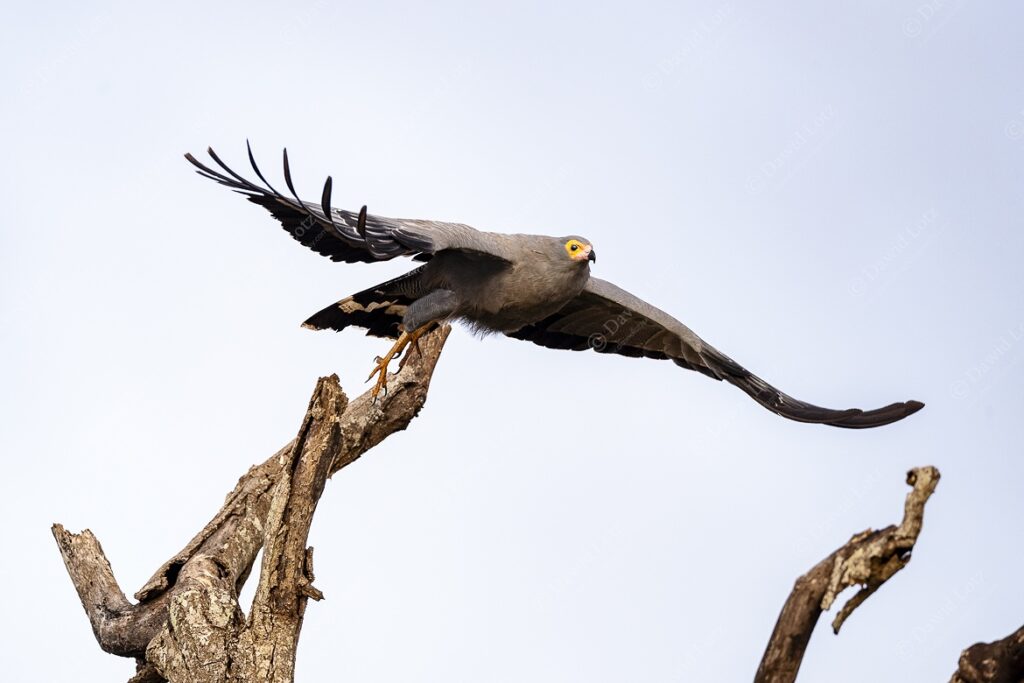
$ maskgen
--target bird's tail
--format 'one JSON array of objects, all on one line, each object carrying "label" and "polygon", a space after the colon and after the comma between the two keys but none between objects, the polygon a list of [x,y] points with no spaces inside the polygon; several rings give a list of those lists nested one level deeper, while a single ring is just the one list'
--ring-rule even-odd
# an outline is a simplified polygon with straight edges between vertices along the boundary
[{"label": "bird's tail", "polygon": [[913,400],[895,403],[873,410],[850,409],[840,410],[821,407],[791,397],[742,367],[720,352],[708,347],[700,355],[718,377],[741,389],[765,408],[783,417],[799,422],[825,424],[838,427],[859,429],[883,426],[907,417],[924,407],[923,403]]},{"label": "bird's tail", "polygon": [[395,279],[385,282],[348,297],[319,311],[304,322],[303,327],[316,330],[329,329],[340,331],[348,327],[366,328],[368,336],[396,338],[400,335],[402,319],[408,307],[416,298],[416,279],[423,267]]}]

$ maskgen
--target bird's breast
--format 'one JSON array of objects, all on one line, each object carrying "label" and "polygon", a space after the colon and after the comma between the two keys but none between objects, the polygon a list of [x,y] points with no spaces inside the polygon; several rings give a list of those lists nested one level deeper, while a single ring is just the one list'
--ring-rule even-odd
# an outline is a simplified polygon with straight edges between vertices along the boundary
[{"label": "bird's breast", "polygon": [[577,268],[553,267],[549,264],[528,262],[517,264],[491,279],[486,283],[479,299],[483,305],[465,316],[479,325],[501,332],[510,332],[554,314],[580,293],[590,275],[587,267]]}]

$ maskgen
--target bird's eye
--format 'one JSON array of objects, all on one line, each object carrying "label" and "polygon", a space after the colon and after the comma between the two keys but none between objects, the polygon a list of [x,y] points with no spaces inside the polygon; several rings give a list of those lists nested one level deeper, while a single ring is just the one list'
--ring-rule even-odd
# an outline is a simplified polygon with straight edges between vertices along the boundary
[{"label": "bird's eye", "polygon": [[581,258],[581,254],[586,253],[586,245],[579,240],[575,239],[569,239],[564,244],[564,248],[567,256],[575,261],[579,261]]}]

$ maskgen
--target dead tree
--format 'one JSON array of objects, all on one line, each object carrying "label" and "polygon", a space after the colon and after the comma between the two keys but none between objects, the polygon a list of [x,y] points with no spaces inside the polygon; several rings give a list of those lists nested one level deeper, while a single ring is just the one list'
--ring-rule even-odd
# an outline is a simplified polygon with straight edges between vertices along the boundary
[{"label": "dead tree", "polygon": [[[334,376],[319,379],[296,438],[243,476],[214,517],[181,551],[168,559],[130,602],[122,591],[96,537],[88,529],[76,535],[57,523],[51,529],[101,649],[137,661],[137,672],[129,683],[169,683],[292,682],[296,651],[307,601],[324,597],[313,584],[313,549],[305,546],[314,513],[327,479],[391,434],[404,429],[424,405],[432,373],[451,328],[443,327],[421,338],[419,351],[389,382],[390,391],[375,403],[367,393],[350,402]],[[782,610],[755,678],[756,683],[794,682],[817,619],[847,587],[862,586],[832,621],[835,633],[855,609],[907,563],[922,527],[924,507],[940,479],[934,466],[911,469],[906,480],[913,487],[906,500],[904,518],[900,525],[859,533],[797,580]],[[1024,680],[1024,627],[1001,641],[975,645],[964,651],[951,683],[1010,683]],[[254,602],[246,616],[237,599],[261,548],[264,552]]]},{"label": "dead tree", "polygon": [[[109,653],[137,659],[137,672],[131,683],[208,683],[233,681],[282,683],[293,680],[296,648],[307,601],[323,598],[313,583],[313,551],[305,545],[315,509],[327,479],[391,434],[406,428],[425,402],[432,373],[450,329],[446,326],[423,337],[406,365],[390,379],[388,393],[374,402],[367,393],[350,402],[334,376],[319,379],[296,438],[243,476],[212,520],[179,552],[162,565],[130,602],[120,588],[98,541],[89,529],[74,535],[55,523],[52,532],[101,648]],[[260,549],[264,550],[254,602],[248,616],[239,607],[238,596]]]},{"label": "dead tree", "polygon": [[958,668],[949,683],[1019,683],[1024,680],[1024,625],[1014,633],[998,641],[990,643],[978,643],[964,650],[959,660]]},{"label": "dead tree", "polygon": [[822,611],[829,609],[844,589],[857,585],[862,587],[842,608],[832,622],[833,631],[838,634],[844,620],[885,582],[908,563],[923,523],[924,506],[938,484],[940,475],[937,469],[931,466],[909,470],[906,482],[913,487],[906,499],[903,522],[878,531],[867,530],[856,535],[798,579],[780,614],[755,677],[755,683],[790,683],[795,680],[812,633]]}]

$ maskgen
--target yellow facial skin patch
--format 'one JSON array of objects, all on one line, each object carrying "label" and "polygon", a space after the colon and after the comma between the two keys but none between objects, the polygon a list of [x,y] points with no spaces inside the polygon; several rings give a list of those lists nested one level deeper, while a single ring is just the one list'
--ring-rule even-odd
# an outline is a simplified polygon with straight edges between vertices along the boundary
[{"label": "yellow facial skin patch", "polygon": [[575,239],[571,239],[565,243],[565,249],[569,257],[574,260],[578,260],[586,258],[586,245],[580,241]]}]

